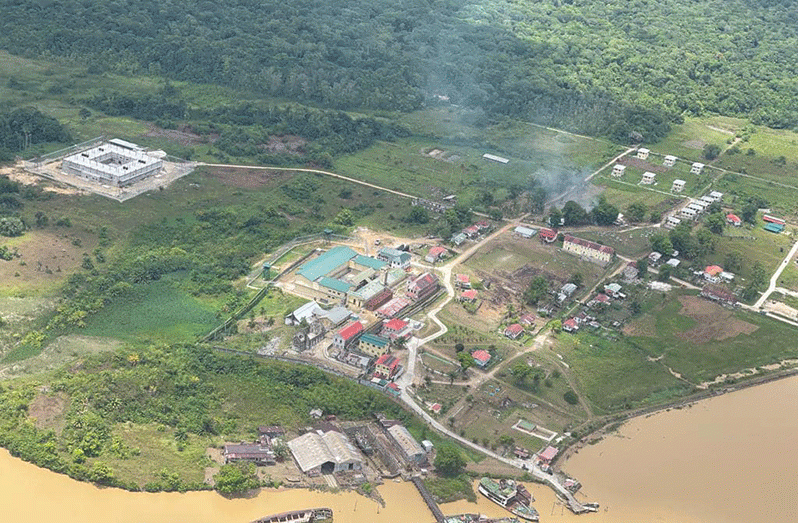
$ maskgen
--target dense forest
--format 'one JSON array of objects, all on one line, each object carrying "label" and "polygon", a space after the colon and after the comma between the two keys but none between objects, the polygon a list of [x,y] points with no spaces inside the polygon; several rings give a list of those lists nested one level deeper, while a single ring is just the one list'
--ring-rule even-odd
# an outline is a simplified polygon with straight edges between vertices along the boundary
[{"label": "dense forest", "polygon": [[697,0],[629,1],[561,0],[516,3],[505,0],[465,4],[451,0],[408,0],[399,4],[376,0],[299,0],[288,5],[272,1],[232,0],[216,3],[197,0],[57,0],[29,1],[13,0],[0,6],[0,47],[26,56],[60,56],[84,62],[89,73],[156,74],[187,81],[216,83],[339,109],[413,110],[449,97],[450,102],[625,141],[632,138],[656,141],[680,115],[712,113],[749,116],[757,123],[788,129],[797,125],[798,64],[793,57],[797,42],[798,14],[789,0]]},{"label": "dense forest", "polygon": [[12,153],[21,151],[31,145],[49,142],[67,142],[70,138],[69,132],[55,119],[45,115],[33,108],[26,107],[12,110],[0,110],[0,161],[8,160],[14,157]]}]

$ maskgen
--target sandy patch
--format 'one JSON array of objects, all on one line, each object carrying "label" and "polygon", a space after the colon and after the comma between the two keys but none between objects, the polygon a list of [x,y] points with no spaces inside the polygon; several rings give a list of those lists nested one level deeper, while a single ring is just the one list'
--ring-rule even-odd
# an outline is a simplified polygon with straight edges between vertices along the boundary
[{"label": "sandy patch", "polygon": [[60,430],[62,427],[63,417],[68,404],[68,400],[67,396],[61,393],[55,394],[49,394],[44,392],[40,392],[29,405],[28,410],[29,417],[34,420],[35,426],[40,429],[53,429]]},{"label": "sandy patch", "polygon": [[16,166],[0,168],[0,175],[8,176],[10,180],[26,185],[41,185],[43,191],[61,194],[65,194],[69,195],[82,193],[83,192],[75,188],[64,186],[52,186],[49,181],[25,171],[18,165]]},{"label": "sandy patch", "polygon": [[144,136],[149,137],[156,137],[165,138],[186,147],[203,143],[207,143],[208,139],[192,132],[190,127],[186,126],[181,126],[176,129],[163,129],[157,126],[151,125],[146,133],[144,133]]},{"label": "sandy patch", "polygon": [[757,330],[758,326],[739,319],[735,317],[733,311],[724,308],[712,302],[696,296],[682,296],[678,298],[682,306],[680,314],[696,320],[697,325],[690,330],[677,334],[680,338],[700,344],[705,342],[722,340],[735,337],[741,334],[751,334]]},{"label": "sandy patch", "polygon": [[656,319],[654,315],[647,315],[628,323],[623,327],[622,331],[624,335],[632,337],[656,337],[657,332],[656,329]]}]

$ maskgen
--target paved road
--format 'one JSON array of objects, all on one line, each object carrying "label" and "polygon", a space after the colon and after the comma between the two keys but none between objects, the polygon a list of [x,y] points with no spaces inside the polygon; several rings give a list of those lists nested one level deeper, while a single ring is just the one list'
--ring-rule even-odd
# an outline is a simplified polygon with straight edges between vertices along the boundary
[{"label": "paved road", "polygon": [[768,289],[764,292],[754,305],[754,308],[758,309],[762,307],[762,306],[769,296],[776,288],[778,279],[783,271],[794,257],[798,251],[798,240],[796,242],[772,276],[770,282]]}]

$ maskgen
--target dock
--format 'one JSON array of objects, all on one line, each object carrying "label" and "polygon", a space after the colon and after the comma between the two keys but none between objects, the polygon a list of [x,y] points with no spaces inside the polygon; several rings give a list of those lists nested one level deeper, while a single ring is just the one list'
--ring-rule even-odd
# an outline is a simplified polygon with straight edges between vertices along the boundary
[{"label": "dock", "polygon": [[418,490],[422,498],[428,506],[434,517],[437,523],[444,523],[444,516],[442,512],[421,479],[418,477],[413,477],[411,480]]}]

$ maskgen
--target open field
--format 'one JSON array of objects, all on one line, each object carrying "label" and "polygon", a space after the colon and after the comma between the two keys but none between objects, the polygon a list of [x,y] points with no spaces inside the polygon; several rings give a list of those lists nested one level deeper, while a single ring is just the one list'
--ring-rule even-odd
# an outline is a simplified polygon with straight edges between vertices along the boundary
[{"label": "open field", "polygon": [[[760,197],[766,200],[774,213],[782,215],[789,221],[795,221],[798,215],[798,190],[777,185],[775,181],[750,178],[731,173],[726,173],[713,185],[713,189],[724,192],[724,202],[732,204],[737,208],[741,207],[749,197]],[[798,183],[791,183],[792,186],[798,187]]]},{"label": "open field", "polygon": [[[640,319],[630,323],[627,329],[628,335],[617,345],[626,345],[644,355],[654,358],[663,357],[658,362],[670,368],[693,384],[709,381],[719,375],[773,363],[796,355],[793,327],[764,316],[740,310],[730,310],[691,294],[671,291],[665,298],[653,294],[645,306],[649,310]],[[645,315],[650,315],[654,318],[653,325]]]},{"label": "open field", "polygon": [[687,117],[682,125],[674,125],[672,132],[659,143],[648,146],[651,150],[664,155],[673,155],[684,160],[703,162],[702,157],[702,149],[707,144],[713,144],[724,148],[728,140],[734,137],[737,132],[745,126],[746,122],[742,119],[725,117],[695,118]]},{"label": "open field", "polygon": [[[606,198],[608,202],[616,206],[622,213],[630,204],[638,202],[643,203],[649,209],[649,214],[652,212],[664,213],[671,209],[680,202],[683,201],[683,197],[677,195],[665,194],[643,188],[646,186],[639,186],[635,181],[632,185],[621,183],[607,175],[600,175],[591,180],[595,185],[603,189],[602,195]],[[669,191],[669,186],[665,191]]]},{"label": "open field", "polygon": [[793,236],[785,233],[775,234],[764,230],[762,221],[757,219],[757,224],[753,226],[746,225],[740,228],[727,227],[723,238],[717,242],[715,252],[706,257],[707,264],[716,264],[723,266],[727,253],[736,252],[741,254],[743,262],[742,267],[738,274],[744,278],[748,278],[755,263],[758,262],[762,264],[769,278],[781,263],[795,240]]},{"label": "open field", "polygon": [[583,283],[582,288],[577,291],[577,296],[593,286],[604,273],[605,269],[599,265],[584,261],[563,251],[558,244],[544,244],[536,238],[526,239],[513,237],[512,233],[508,232],[494,239],[466,262],[466,267],[472,268],[480,277],[492,280],[490,290],[498,292],[500,287],[509,287],[513,292],[504,291],[501,298],[506,304],[511,297],[518,300],[535,276],[542,275],[551,282],[556,282],[562,285],[577,273],[581,274]]}]

